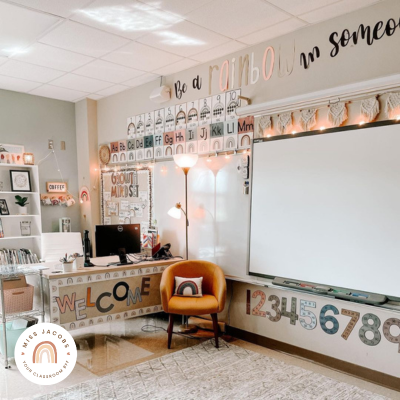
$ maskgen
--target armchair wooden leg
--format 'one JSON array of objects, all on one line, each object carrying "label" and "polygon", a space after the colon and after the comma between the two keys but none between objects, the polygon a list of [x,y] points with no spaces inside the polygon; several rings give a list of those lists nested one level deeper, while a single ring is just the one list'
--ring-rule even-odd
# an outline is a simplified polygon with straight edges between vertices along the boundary
[{"label": "armchair wooden leg", "polygon": [[173,330],[173,326],[174,318],[173,314],[169,314],[169,323],[167,331],[168,333],[168,349],[172,348],[171,347],[171,343]]},{"label": "armchair wooden leg", "polygon": [[211,314],[211,315],[213,322],[214,335],[215,339],[216,348],[219,348],[218,339],[219,331],[218,318],[216,312],[215,314]]}]

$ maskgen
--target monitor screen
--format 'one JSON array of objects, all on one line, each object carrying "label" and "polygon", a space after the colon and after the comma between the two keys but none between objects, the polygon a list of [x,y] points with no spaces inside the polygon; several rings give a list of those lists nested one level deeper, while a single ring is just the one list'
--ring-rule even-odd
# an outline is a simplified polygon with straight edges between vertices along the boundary
[{"label": "monitor screen", "polygon": [[140,224],[125,224],[123,225],[97,225],[95,233],[96,245],[96,256],[99,257],[114,255],[119,255],[119,249],[124,248],[127,254],[134,253],[140,253],[141,248],[140,243]]}]

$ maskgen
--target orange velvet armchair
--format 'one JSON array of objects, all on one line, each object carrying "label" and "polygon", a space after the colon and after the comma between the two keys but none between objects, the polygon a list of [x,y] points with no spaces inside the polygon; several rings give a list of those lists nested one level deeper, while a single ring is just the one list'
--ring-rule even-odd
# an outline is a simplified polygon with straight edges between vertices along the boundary
[{"label": "orange velvet armchair", "polygon": [[[173,315],[175,314],[188,316],[195,315],[211,314],[213,325],[216,346],[218,349],[218,330],[219,332],[217,313],[223,311],[225,305],[226,295],[226,283],[223,271],[219,266],[210,262],[198,260],[186,261],[179,262],[170,266],[163,272],[160,285],[162,303],[164,311],[169,314],[168,337],[168,348],[171,348],[171,343],[173,328]],[[187,278],[192,278],[203,277],[202,286],[203,297],[190,297],[174,296],[175,286],[175,276]]]}]

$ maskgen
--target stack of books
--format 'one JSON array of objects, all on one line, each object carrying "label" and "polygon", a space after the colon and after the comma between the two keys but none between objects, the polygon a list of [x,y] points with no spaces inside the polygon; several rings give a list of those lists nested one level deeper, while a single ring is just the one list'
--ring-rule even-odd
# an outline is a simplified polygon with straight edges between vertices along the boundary
[{"label": "stack of books", "polygon": [[13,265],[20,264],[18,265],[32,264],[39,263],[39,260],[36,254],[35,254],[29,249],[0,249],[0,265]]}]

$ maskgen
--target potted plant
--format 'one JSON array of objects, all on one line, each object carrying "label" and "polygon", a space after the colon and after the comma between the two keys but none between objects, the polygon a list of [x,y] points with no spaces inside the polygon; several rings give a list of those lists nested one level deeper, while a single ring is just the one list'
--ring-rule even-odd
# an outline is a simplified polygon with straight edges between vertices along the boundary
[{"label": "potted plant", "polygon": [[28,214],[28,210],[27,205],[30,204],[26,201],[28,201],[28,198],[26,197],[22,197],[18,195],[15,196],[16,202],[14,203],[20,206],[20,215],[26,215]]}]

